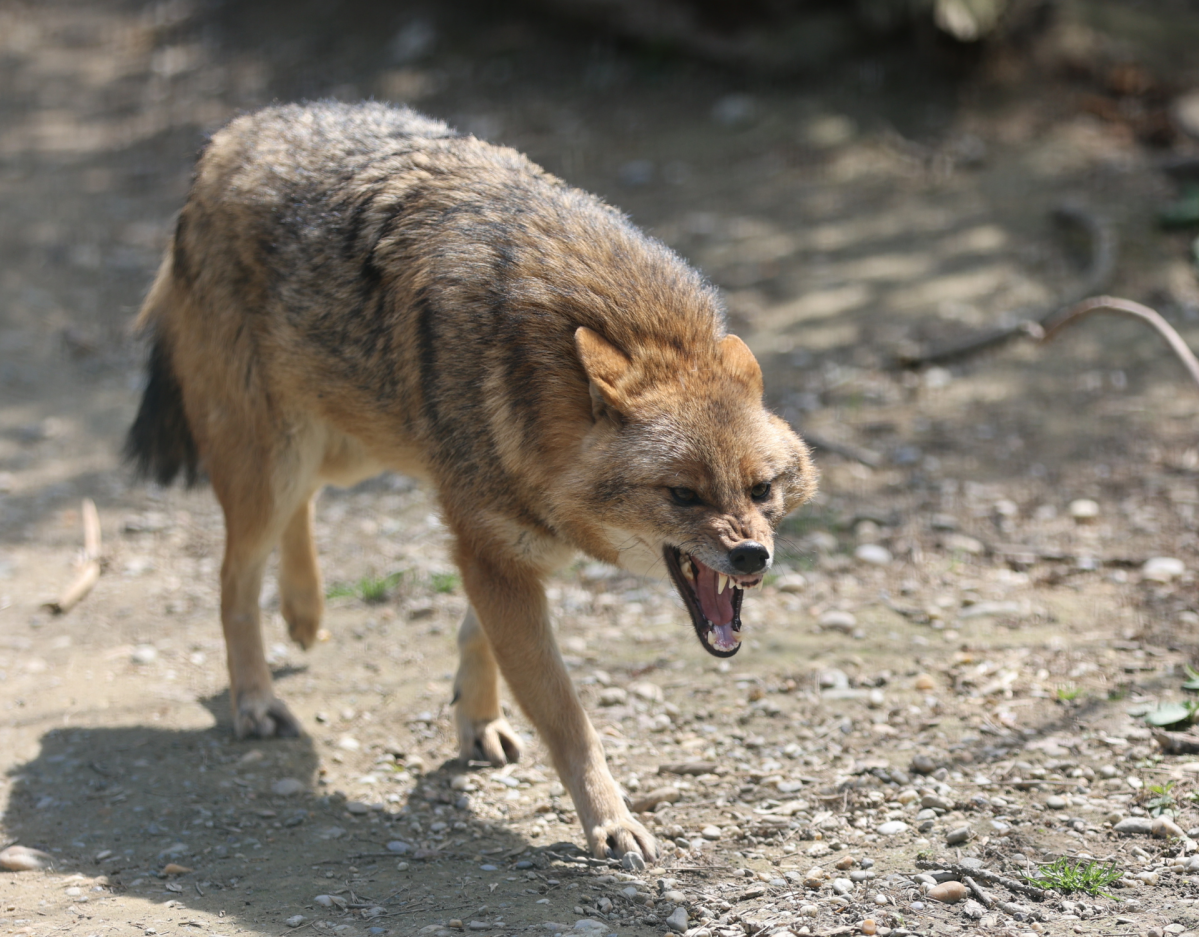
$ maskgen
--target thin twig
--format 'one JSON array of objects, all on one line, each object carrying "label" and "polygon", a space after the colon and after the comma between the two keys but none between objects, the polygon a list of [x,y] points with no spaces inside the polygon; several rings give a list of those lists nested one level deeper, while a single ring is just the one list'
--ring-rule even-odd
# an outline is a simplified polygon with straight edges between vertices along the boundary
[{"label": "thin twig", "polygon": [[43,608],[55,614],[65,614],[86,597],[100,577],[101,534],[98,513],[94,503],[90,498],[84,498],[81,512],[84,531],[84,548],[81,565],[74,579],[57,600],[44,604]]},{"label": "thin twig", "polygon": [[1130,300],[1106,296],[1096,296],[1082,300],[1045,322],[1043,341],[1047,342],[1053,338],[1065,327],[1096,312],[1107,311],[1133,317],[1150,325],[1164,337],[1172,350],[1186,368],[1193,381],[1199,386],[1199,361],[1176,330],[1154,309]]},{"label": "thin twig", "polygon": [[1117,258],[1117,239],[1113,228],[1108,221],[1078,203],[1063,203],[1052,210],[1052,216],[1059,224],[1075,226],[1086,232],[1090,246],[1089,262],[1081,282],[1073,289],[1066,292],[1053,307],[1037,315],[1024,316],[1020,321],[986,330],[961,340],[934,347],[923,353],[901,356],[898,363],[903,367],[916,368],[960,360],[997,347],[1023,335],[1038,337],[1046,322],[1059,314],[1062,309],[1075,305],[1085,297],[1103,290],[1112,278]]},{"label": "thin twig", "polygon": [[995,900],[979,886],[975,880],[969,876],[963,876],[962,881],[982,904],[989,909],[994,906]]},{"label": "thin twig", "polygon": [[1045,890],[997,874],[984,869],[968,869],[961,866],[941,863],[929,860],[917,860],[916,864],[917,868],[929,870],[940,870],[950,872],[960,881],[964,881],[964,877],[974,877],[992,885],[998,885],[1037,901],[1042,901],[1046,896]]}]

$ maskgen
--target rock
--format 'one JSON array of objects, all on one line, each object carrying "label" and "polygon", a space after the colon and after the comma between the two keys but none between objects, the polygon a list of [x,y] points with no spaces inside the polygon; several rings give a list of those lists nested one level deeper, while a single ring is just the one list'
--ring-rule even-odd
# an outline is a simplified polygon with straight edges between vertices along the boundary
[{"label": "rock", "polygon": [[1113,826],[1113,830],[1118,833],[1124,835],[1146,835],[1152,833],[1153,822],[1150,818],[1144,817],[1129,817],[1120,821]]},{"label": "rock", "polygon": [[880,544],[865,543],[858,546],[854,551],[854,555],[857,560],[870,565],[885,566],[893,562],[892,553]]},{"label": "rock", "polygon": [[775,587],[781,592],[791,594],[795,594],[803,592],[807,586],[807,581],[801,573],[791,572],[780,576],[775,583]]},{"label": "rock", "polygon": [[874,829],[879,834],[885,836],[889,836],[898,834],[907,830],[909,825],[904,822],[899,820],[893,820],[882,823]]},{"label": "rock", "polygon": [[961,533],[951,533],[946,536],[943,541],[945,549],[950,552],[961,552],[973,555],[981,555],[987,551],[985,545],[977,539]]},{"label": "rock", "polygon": [[163,867],[162,874],[169,876],[191,873],[194,869],[175,863],[168,863]]},{"label": "rock", "polygon": [[621,862],[623,868],[628,871],[644,871],[647,866],[644,858],[641,853],[633,851],[625,853],[622,857]]},{"label": "rock", "polygon": [[1150,832],[1153,836],[1159,838],[1176,838],[1181,839],[1186,838],[1185,831],[1178,825],[1170,819],[1166,817],[1158,817],[1152,821]]},{"label": "rock", "polygon": [[847,634],[852,634],[857,625],[856,617],[847,611],[831,610],[822,615],[818,620],[818,625],[821,630],[830,630],[837,631]]},{"label": "rock", "polygon": [[632,799],[630,803],[630,810],[635,813],[653,811],[660,803],[675,803],[680,799],[681,793],[676,787],[661,787]]},{"label": "rock", "polygon": [[1199,88],[1182,94],[1174,100],[1169,111],[1174,124],[1179,130],[1194,139],[1199,139]]},{"label": "rock", "polygon": [[917,676],[914,682],[915,689],[922,691],[930,691],[934,689],[936,685],[933,677],[930,674],[924,673]]},{"label": "rock", "polygon": [[408,842],[397,840],[387,842],[387,849],[391,852],[402,855],[412,851],[412,846]]},{"label": "rock", "polygon": [[304,791],[306,787],[304,783],[297,779],[288,777],[289,778],[283,778],[273,783],[271,787],[271,792],[278,796],[290,797],[298,794]]},{"label": "rock", "polygon": [[[938,763],[928,756],[923,754],[914,756],[909,766],[910,773],[920,775],[929,775],[936,771],[938,767]],[[904,799],[905,794],[901,793],[900,797],[901,803],[906,803],[910,801]],[[915,799],[915,792],[912,792],[912,799]]]},{"label": "rock", "polygon": [[1071,502],[1068,508],[1069,515],[1078,523],[1092,523],[1098,518],[1100,511],[1098,503],[1090,499],[1078,499]]},{"label": "rock", "polygon": [[1068,804],[1068,801],[1063,797],[1056,795],[1052,795],[1046,799],[1046,806],[1050,809],[1056,810],[1065,808]]},{"label": "rock", "polygon": [[671,930],[680,933],[686,931],[689,920],[688,914],[685,908],[679,906],[667,917],[665,922]]},{"label": "rock", "polygon": [[148,644],[143,644],[135,647],[131,655],[131,661],[136,664],[145,665],[155,662],[158,657],[158,652],[156,648]]},{"label": "rock", "polygon": [[53,862],[53,857],[42,851],[19,845],[12,845],[0,852],[0,868],[10,871],[31,871],[49,868]]},{"label": "rock", "polygon": [[949,832],[946,837],[946,844],[952,846],[964,843],[971,839],[972,835],[972,830],[968,827],[960,827]]},{"label": "rock", "polygon": [[337,747],[343,750],[350,751],[359,751],[361,748],[361,744],[358,740],[351,736],[346,735],[339,738],[337,743]]},{"label": "rock", "polygon": [[962,910],[963,915],[968,918],[975,920],[980,920],[986,915],[986,909],[982,904],[970,898],[966,903]]},{"label": "rock", "polygon": [[664,693],[662,687],[656,684],[648,681],[639,681],[628,684],[628,692],[632,693],[650,702],[662,702],[664,699]]},{"label": "rock", "polygon": [[350,801],[346,803],[345,808],[350,814],[360,816],[369,814],[371,809],[369,805],[363,802],[357,801]]},{"label": "rock", "polygon": [[686,900],[684,893],[675,889],[671,889],[662,894],[661,899],[666,902],[673,905],[683,904]]},{"label": "rock", "polygon": [[952,810],[955,803],[934,793],[924,794],[920,801],[923,808],[932,808],[944,811]]},{"label": "rock", "polygon": [[628,693],[624,688],[618,687],[607,687],[601,691],[598,698],[600,705],[607,706],[622,705],[626,703],[628,698]]},{"label": "rock", "polygon": [[800,916],[814,918],[818,916],[819,912],[818,906],[811,904],[807,904],[800,907],[799,912]]},{"label": "rock", "polygon": [[861,933],[867,937],[871,937],[876,934],[877,930],[876,922],[872,919],[868,918],[863,920],[860,927]]},{"label": "rock", "polygon": [[851,893],[854,886],[851,880],[844,878],[835,878],[832,884],[834,892],[840,895],[847,895]]},{"label": "rock", "polygon": [[1147,581],[1165,584],[1177,579],[1187,571],[1185,565],[1181,560],[1171,557],[1154,557],[1145,562],[1142,568],[1142,578]]},{"label": "rock", "polygon": [[926,897],[944,903],[956,903],[966,898],[970,893],[969,888],[961,882],[953,881],[946,881],[932,887]]},{"label": "rock", "polygon": [[719,840],[723,834],[721,828],[714,826],[707,826],[700,832],[704,839],[709,840]]},{"label": "rock", "polygon": [[305,923],[306,919],[303,915],[295,915],[295,916],[288,918],[285,922],[288,927],[295,928],[300,926]]}]

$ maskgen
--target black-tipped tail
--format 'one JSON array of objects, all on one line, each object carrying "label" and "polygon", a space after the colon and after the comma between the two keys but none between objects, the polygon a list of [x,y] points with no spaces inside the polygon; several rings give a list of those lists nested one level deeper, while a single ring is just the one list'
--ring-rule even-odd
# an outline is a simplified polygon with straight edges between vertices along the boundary
[{"label": "black-tipped tail", "polygon": [[198,450],[185,413],[181,389],[173,369],[169,347],[160,335],[153,343],[147,369],[148,379],[136,419],[130,429],[124,447],[125,458],[134,464],[137,474],[167,486],[183,472],[187,487],[192,487],[201,480]]}]

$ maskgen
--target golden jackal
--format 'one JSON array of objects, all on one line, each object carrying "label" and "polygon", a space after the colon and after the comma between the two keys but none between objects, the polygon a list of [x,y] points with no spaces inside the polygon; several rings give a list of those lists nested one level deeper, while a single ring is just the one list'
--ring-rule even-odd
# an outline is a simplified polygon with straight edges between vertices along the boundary
[{"label": "golden jackal", "polygon": [[345,486],[389,468],[426,479],[437,492],[470,605],[459,633],[456,716],[462,756],[502,764],[518,757],[518,740],[500,712],[499,672],[544,739],[595,854],[657,853],[654,839],[626,808],[556,647],[542,583],[577,552],[639,572],[664,562],[707,652],[726,657],[739,649],[743,589],[758,584],[772,560],[773,527],[814,491],[815,475],[802,440],[763,407],[761,370],[743,341],[725,333],[719,298],[694,270],[597,198],[566,185],[511,149],[492,146],[411,111],[379,105],[280,106],[239,118],[216,134],[199,159],[195,180],[138,323],[152,336],[148,384],[126,446],[142,473],[163,482],[207,474],[224,511],[227,534],[221,577],[221,618],[227,645],[235,732],[240,736],[296,735],[301,727],[272,689],[259,626],[259,596],[266,557],[279,544],[279,593],[291,637],[305,648],[313,642],[324,606],[312,531],[314,495],[326,481]]}]

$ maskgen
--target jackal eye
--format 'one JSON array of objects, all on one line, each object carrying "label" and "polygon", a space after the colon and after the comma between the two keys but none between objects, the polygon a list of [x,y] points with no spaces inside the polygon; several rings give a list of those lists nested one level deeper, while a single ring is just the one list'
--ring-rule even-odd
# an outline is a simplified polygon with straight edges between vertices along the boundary
[{"label": "jackal eye", "polygon": [[753,500],[760,502],[765,501],[769,496],[771,492],[771,484],[768,482],[762,482],[752,487],[750,491]]},{"label": "jackal eye", "polygon": [[701,503],[699,497],[695,491],[691,489],[683,487],[676,487],[668,489],[675,504],[682,506],[693,506]]}]

